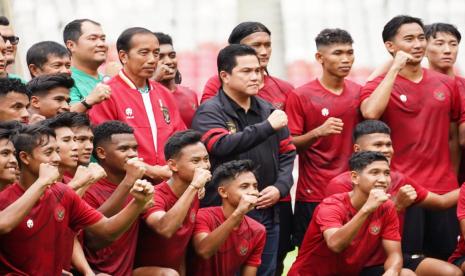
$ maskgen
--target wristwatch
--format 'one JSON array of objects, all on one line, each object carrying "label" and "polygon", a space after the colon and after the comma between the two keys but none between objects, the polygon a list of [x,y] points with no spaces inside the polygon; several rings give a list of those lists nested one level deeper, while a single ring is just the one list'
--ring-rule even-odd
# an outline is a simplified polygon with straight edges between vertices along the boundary
[{"label": "wristwatch", "polygon": [[88,110],[92,108],[92,105],[91,105],[87,103],[85,98],[80,102],[87,110],[88,108]]}]

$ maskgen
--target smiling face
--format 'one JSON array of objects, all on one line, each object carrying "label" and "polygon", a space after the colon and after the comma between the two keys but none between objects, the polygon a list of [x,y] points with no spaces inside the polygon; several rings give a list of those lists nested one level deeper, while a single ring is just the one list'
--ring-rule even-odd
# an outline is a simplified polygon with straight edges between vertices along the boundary
[{"label": "smiling face", "polygon": [[161,76],[161,81],[169,81],[175,78],[177,69],[177,57],[172,45],[168,44],[161,44],[160,47],[158,66],[164,65],[173,70],[169,72],[165,70],[163,70],[163,76]]},{"label": "smiling face", "polygon": [[6,58],[7,64],[11,64],[14,63],[16,54],[18,41],[12,28],[9,24],[9,26],[0,25],[0,34],[3,38],[4,37],[6,49]]},{"label": "smiling face", "polygon": [[59,148],[55,137],[43,135],[40,139],[38,145],[34,147],[31,153],[28,153],[23,151],[18,154],[21,160],[22,166],[25,166],[29,172],[38,177],[41,163],[47,163],[54,166],[59,167],[60,161]]},{"label": "smiling face", "polygon": [[6,139],[1,139],[0,142],[0,188],[12,183],[17,180],[17,173],[18,163],[15,154],[15,149],[13,144],[10,140]]},{"label": "smiling face", "polygon": [[385,161],[375,161],[370,164],[360,171],[352,171],[351,173],[352,181],[354,185],[354,189],[358,189],[363,192],[367,197],[372,189],[381,189],[386,191],[391,182],[389,163]]},{"label": "smiling face", "polygon": [[108,46],[106,42],[106,36],[103,31],[101,26],[86,21],[81,24],[81,35],[76,42],[70,40],[66,42],[67,44],[67,48],[71,51],[72,59],[76,59],[84,63],[93,64],[98,67],[100,65],[105,62],[106,58],[107,58]]},{"label": "smiling face", "polygon": [[408,23],[402,25],[397,31],[397,32],[393,39],[385,42],[385,46],[390,53],[394,55],[397,51],[401,50],[411,55],[413,58],[408,60],[407,64],[415,65],[420,64],[425,54],[426,44],[427,44],[423,28],[419,24],[415,23]]}]

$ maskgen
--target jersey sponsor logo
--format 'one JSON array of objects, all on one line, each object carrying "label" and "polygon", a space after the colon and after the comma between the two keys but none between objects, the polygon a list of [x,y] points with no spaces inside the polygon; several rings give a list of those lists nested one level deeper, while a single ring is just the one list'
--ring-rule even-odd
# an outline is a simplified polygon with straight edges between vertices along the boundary
[{"label": "jersey sponsor logo", "polygon": [[403,94],[400,95],[400,99],[402,102],[406,102],[407,100],[407,96]]},{"label": "jersey sponsor logo", "polygon": [[30,230],[34,225],[33,220],[32,219],[28,219],[26,223],[26,225]]},{"label": "jersey sponsor logo", "polygon": [[247,240],[242,240],[239,244],[237,248],[237,253],[241,256],[245,256],[247,254],[248,250],[249,244]]},{"label": "jersey sponsor logo", "polygon": [[230,121],[227,121],[226,124],[228,130],[230,134],[235,134],[237,132],[237,128],[234,122]]},{"label": "jersey sponsor logo", "polygon": [[59,205],[55,208],[55,219],[59,222],[63,221],[63,220],[65,216],[65,210],[64,208],[61,204]]},{"label": "jersey sponsor logo", "polygon": [[372,223],[369,228],[370,233],[374,235],[378,235],[380,233],[381,227],[380,225],[376,223]]},{"label": "jersey sponsor logo", "polygon": [[436,91],[434,92],[434,96],[437,100],[441,101],[444,101],[445,99],[445,93],[441,91]]},{"label": "jersey sponsor logo", "polygon": [[134,114],[132,108],[128,107],[125,110],[126,118],[129,119],[134,119]]},{"label": "jersey sponsor logo", "polygon": [[166,106],[162,106],[161,109],[164,119],[166,123],[166,124],[170,124],[171,121],[169,111],[167,107]]},{"label": "jersey sponsor logo", "polygon": [[329,114],[329,109],[328,108],[324,108],[321,110],[321,114],[324,116],[328,116]]}]

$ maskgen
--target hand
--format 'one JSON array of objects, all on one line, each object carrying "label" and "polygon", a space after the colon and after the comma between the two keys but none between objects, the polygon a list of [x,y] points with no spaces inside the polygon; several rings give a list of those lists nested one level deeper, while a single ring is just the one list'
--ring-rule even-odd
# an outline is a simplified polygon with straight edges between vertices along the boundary
[{"label": "hand", "polygon": [[283,128],[287,126],[288,122],[288,120],[287,116],[285,112],[281,110],[274,110],[269,116],[267,119],[268,121],[271,125],[274,130],[278,130]]},{"label": "hand", "polygon": [[194,174],[193,179],[191,183],[192,186],[199,190],[203,188],[208,181],[210,181],[211,177],[211,172],[208,170],[201,168],[196,168]]},{"label": "hand", "polygon": [[73,276],[73,274],[63,269],[61,275],[64,276]]},{"label": "hand", "polygon": [[205,187],[203,187],[199,190],[198,191],[198,199],[201,200],[205,197],[206,190]]},{"label": "hand", "polygon": [[111,90],[110,86],[107,85],[102,83],[100,83],[96,85],[96,86],[89,94],[86,98],[86,102],[90,105],[94,105],[99,103],[111,97]]},{"label": "hand", "polygon": [[46,117],[42,115],[38,114],[32,114],[29,119],[29,124],[34,124],[42,121],[46,119]]},{"label": "hand", "polygon": [[125,165],[126,177],[130,179],[131,181],[135,181],[138,179],[140,179],[145,175],[146,171],[146,164],[140,159],[136,157],[128,160]]},{"label": "hand", "polygon": [[249,194],[245,194],[244,196],[243,194],[238,205],[235,211],[237,214],[241,215],[245,215],[255,207],[258,201],[258,195],[256,194],[253,195]]},{"label": "hand", "polygon": [[391,67],[392,68],[398,71],[399,71],[404,68],[408,61],[413,59],[413,57],[409,54],[403,51],[399,50],[395,55],[394,58],[393,63]]},{"label": "hand", "polygon": [[140,203],[144,206],[153,199],[154,188],[148,181],[139,179],[134,184],[130,191],[130,193],[138,203]]},{"label": "hand", "polygon": [[394,200],[397,210],[399,211],[404,209],[408,207],[416,200],[417,196],[416,190],[410,185],[409,184],[402,186],[399,190]]},{"label": "hand", "polygon": [[88,167],[83,166],[79,164],[72,180],[70,181],[69,185],[71,186],[73,190],[77,191],[77,190],[94,183],[92,174]]},{"label": "hand", "polygon": [[257,203],[257,209],[263,209],[268,208],[272,206],[278,202],[280,198],[280,193],[278,189],[274,186],[269,186],[265,188],[259,193],[259,197]]},{"label": "hand", "polygon": [[383,275],[384,276],[399,276],[397,275],[401,274],[393,269],[389,269],[385,271]]},{"label": "hand", "polygon": [[107,175],[104,169],[97,163],[90,163],[87,168],[90,172],[92,176],[92,183],[94,183],[107,176]]},{"label": "hand", "polygon": [[111,77],[112,77],[118,74],[122,67],[121,63],[118,61],[119,62],[113,61],[109,61],[111,62],[107,62],[105,66],[105,75]]},{"label": "hand", "polygon": [[147,172],[144,174],[150,178],[157,180],[161,180],[163,181],[168,179],[171,178],[172,174],[172,172],[167,165],[162,166],[156,165],[153,166],[146,164]]},{"label": "hand", "polygon": [[174,75],[176,72],[176,70],[172,68],[165,64],[158,64],[155,72],[153,78],[156,81],[162,81],[165,77],[170,75],[174,77]]},{"label": "hand", "polygon": [[373,213],[376,209],[390,198],[390,195],[385,193],[382,189],[373,188],[370,192],[369,196],[367,200],[363,206],[362,209],[369,213]]},{"label": "hand", "polygon": [[48,163],[41,163],[39,167],[39,175],[38,179],[42,185],[47,186],[47,187],[59,180],[60,174],[57,166],[54,166]]},{"label": "hand", "polygon": [[319,137],[323,137],[335,134],[339,134],[342,133],[344,123],[341,119],[333,117],[329,117],[322,125],[318,127],[318,135]]}]

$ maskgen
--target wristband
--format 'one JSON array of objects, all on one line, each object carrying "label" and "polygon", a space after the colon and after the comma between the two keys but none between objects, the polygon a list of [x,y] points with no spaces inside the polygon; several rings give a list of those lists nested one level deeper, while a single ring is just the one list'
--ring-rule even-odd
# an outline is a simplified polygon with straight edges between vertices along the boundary
[{"label": "wristband", "polygon": [[192,184],[188,185],[191,186],[197,190],[200,190],[201,188],[196,186]]},{"label": "wristband", "polygon": [[88,110],[92,108],[92,105],[91,105],[87,103],[85,97],[80,103]]}]

